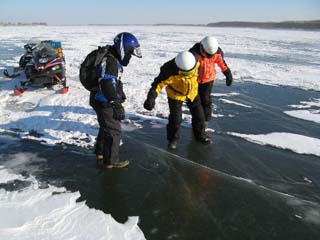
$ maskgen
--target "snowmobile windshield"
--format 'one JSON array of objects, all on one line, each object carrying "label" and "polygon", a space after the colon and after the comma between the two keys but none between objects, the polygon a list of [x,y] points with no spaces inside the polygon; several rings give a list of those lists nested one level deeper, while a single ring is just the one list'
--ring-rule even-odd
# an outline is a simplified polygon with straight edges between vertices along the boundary
[{"label": "snowmobile windshield", "polygon": [[34,48],[33,53],[34,59],[38,60],[39,63],[46,63],[58,57],[58,55],[57,51],[53,48],[49,42],[41,42]]},{"label": "snowmobile windshield", "polygon": [[34,38],[30,39],[27,43],[27,44],[24,45],[24,50],[25,48],[26,53],[32,53],[33,49],[41,42],[40,40],[36,38]]}]

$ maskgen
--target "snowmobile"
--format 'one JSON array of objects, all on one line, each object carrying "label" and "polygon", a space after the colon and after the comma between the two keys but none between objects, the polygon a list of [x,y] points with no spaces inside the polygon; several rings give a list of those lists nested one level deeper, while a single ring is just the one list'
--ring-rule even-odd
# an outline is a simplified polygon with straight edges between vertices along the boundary
[{"label": "snowmobile", "polygon": [[[62,85],[61,93],[68,93],[68,87],[66,86],[65,67],[65,61],[62,50],[61,46],[61,42],[58,42],[50,40],[45,40],[47,41],[42,41],[36,44],[32,43],[27,44],[24,46],[25,52],[23,56],[21,56],[19,63],[19,69],[24,71],[27,80],[20,82],[20,87],[16,86],[14,90],[14,94],[18,95],[22,94],[27,88],[27,86],[34,85],[39,85],[47,87],[50,87],[54,85]],[[14,73],[10,75],[6,69],[3,74],[8,77],[16,77],[20,75],[17,69],[14,69]]]}]

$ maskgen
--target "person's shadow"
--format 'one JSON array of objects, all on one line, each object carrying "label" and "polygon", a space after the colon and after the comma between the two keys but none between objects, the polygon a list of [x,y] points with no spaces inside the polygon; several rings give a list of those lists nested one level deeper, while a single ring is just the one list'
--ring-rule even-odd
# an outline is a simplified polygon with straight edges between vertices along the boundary
[{"label": "person's shadow", "polygon": [[[98,184],[96,191],[100,191],[99,198],[101,198],[97,200],[97,205],[94,206],[102,210],[106,213],[111,215],[117,222],[121,223],[125,223],[128,219],[129,215],[129,211],[127,206],[127,202],[125,193],[123,193],[123,186],[121,187],[122,184],[120,180],[122,173],[118,170],[108,170],[102,170],[99,175]],[[90,202],[87,204],[90,205]],[[99,173],[99,168],[98,171]]]}]

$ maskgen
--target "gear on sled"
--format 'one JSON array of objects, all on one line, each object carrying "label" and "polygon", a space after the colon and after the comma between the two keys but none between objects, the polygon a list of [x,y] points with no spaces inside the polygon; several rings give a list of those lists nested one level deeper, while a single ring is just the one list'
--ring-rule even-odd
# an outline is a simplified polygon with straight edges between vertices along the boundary
[{"label": "gear on sled", "polygon": [[[19,67],[20,71],[24,72],[27,80],[20,82],[20,86],[15,86],[14,93],[17,95],[21,94],[26,90],[28,86],[33,85],[38,85],[46,87],[50,87],[54,85],[61,85],[61,93],[68,93],[68,88],[66,84],[66,78],[65,74],[66,70],[65,65],[65,60],[61,46],[61,42],[49,40],[45,40],[37,43],[29,43],[24,46],[25,52],[23,56],[21,56],[19,63]],[[14,73],[10,75],[6,69],[3,74],[8,77],[16,77],[20,75],[20,72],[15,67]]]}]

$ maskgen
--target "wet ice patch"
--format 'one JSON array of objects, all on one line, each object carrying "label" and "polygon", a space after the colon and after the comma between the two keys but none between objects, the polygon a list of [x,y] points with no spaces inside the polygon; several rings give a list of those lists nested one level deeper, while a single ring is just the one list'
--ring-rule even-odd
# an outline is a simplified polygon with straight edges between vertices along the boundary
[{"label": "wet ice patch", "polygon": [[262,145],[268,145],[283,149],[287,149],[300,154],[310,154],[320,156],[320,139],[305,136],[296,134],[279,132],[281,133],[259,134],[260,135],[248,134],[243,134],[230,132],[227,134],[234,136],[242,138],[248,141]]},{"label": "wet ice patch", "polygon": [[44,167],[40,164],[48,162],[47,161],[47,160],[38,156],[37,154],[25,152],[20,152],[22,153],[10,154],[11,155],[4,154],[0,154],[0,159],[6,159],[2,161],[2,165],[9,169],[11,169],[15,171],[16,172],[22,172],[28,169],[28,172],[32,174],[37,172],[40,171]]},{"label": "wet ice patch", "polygon": [[299,214],[295,214],[295,216],[303,221],[314,224],[319,225],[320,225],[320,212],[319,207],[318,205],[311,202],[301,200],[290,196],[291,197],[287,198],[287,204],[294,207]]},{"label": "wet ice patch", "polygon": [[[111,239],[128,240],[145,239],[144,235],[138,226],[138,217],[130,217],[125,224],[121,224],[115,221],[110,215],[98,210],[91,209],[83,202],[75,202],[80,196],[79,192],[68,192],[65,188],[50,186],[44,189],[39,187],[39,184],[34,178],[30,185],[17,191],[7,191],[0,188],[0,239],[10,240],[39,239],[89,239]],[[0,166],[0,183],[4,183],[15,180],[31,180],[9,172],[4,168]]]},{"label": "wet ice patch", "polygon": [[[19,139],[13,136],[5,135],[0,135],[0,149],[1,153],[3,150],[1,149],[5,149],[7,148],[11,145],[16,143]],[[0,132],[1,134],[1,130]]]},{"label": "wet ice patch", "polygon": [[305,220],[308,222],[315,224],[320,225],[320,211],[317,209],[311,209],[305,212]]}]

